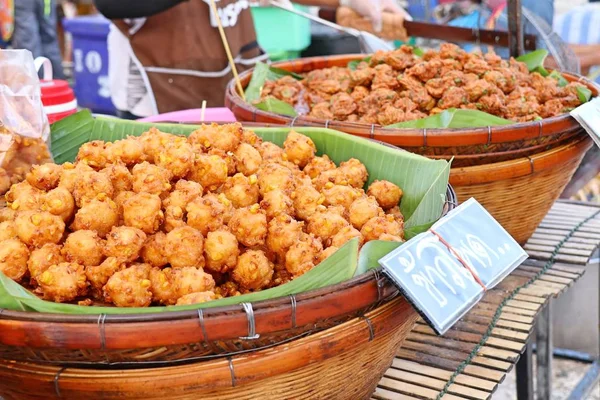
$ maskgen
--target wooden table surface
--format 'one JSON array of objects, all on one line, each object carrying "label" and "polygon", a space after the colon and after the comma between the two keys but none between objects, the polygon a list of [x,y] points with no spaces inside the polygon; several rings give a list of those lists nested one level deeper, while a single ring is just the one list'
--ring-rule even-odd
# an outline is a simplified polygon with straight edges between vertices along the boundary
[{"label": "wooden table surface", "polygon": [[[445,335],[439,337],[423,321],[419,321],[397,353],[392,365],[381,380],[372,398],[379,400],[436,399],[456,370],[482,340],[500,303],[515,289],[522,286],[539,272],[548,263],[552,265],[535,282],[519,291],[517,295],[505,305],[495,326],[475,356],[447,389],[443,399],[488,399],[519,359],[531,335],[537,315],[551,298],[558,296],[570,287],[583,275],[587,262],[600,242],[600,205],[559,201],[554,206],[525,246],[530,258],[497,286],[486,294],[482,300]],[[575,227],[586,219],[590,219],[581,225],[561,247],[552,261],[551,259],[554,249]]]}]

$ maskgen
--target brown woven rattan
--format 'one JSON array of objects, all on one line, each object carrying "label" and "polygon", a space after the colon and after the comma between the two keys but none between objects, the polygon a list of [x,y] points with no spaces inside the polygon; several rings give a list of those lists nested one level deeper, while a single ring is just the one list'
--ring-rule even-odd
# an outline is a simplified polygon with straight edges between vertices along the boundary
[{"label": "brown woven rattan", "polygon": [[[418,154],[447,158],[458,155],[477,157],[457,159],[455,166],[467,166],[493,163],[523,157],[558,146],[575,137],[583,135],[584,131],[574,119],[567,114],[532,122],[482,128],[458,129],[390,129],[379,126],[345,122],[316,120],[305,116],[290,117],[260,110],[250,104],[244,102],[236,91],[233,80],[226,88],[226,106],[230,108],[238,120],[242,121],[301,126],[327,127],[362,137],[370,138],[392,144]],[[351,61],[364,58],[364,55],[343,55],[337,56],[306,58],[273,64],[274,66],[298,73],[304,73],[317,69],[338,66],[345,66]],[[579,81],[589,87],[594,96],[598,95],[598,90],[594,83],[582,77],[567,73],[562,73],[568,81]],[[252,69],[240,75],[243,87],[247,87],[252,75]]]},{"label": "brown woven rattan", "polygon": [[523,244],[527,241],[549,210],[575,172],[585,154],[592,144],[591,138],[584,136],[560,147],[528,157],[493,164],[451,169],[450,181],[457,193],[460,202],[472,197],[479,201],[518,242]]},{"label": "brown woven rattan", "polygon": [[[382,276],[380,270],[375,270],[339,284],[286,297],[243,305],[210,308],[199,311],[166,312],[146,314],[112,315],[82,315],[50,314],[0,310],[0,359],[5,359],[62,365],[85,366],[90,364],[156,366],[236,354],[269,347],[335,326],[363,314],[398,295],[397,289]],[[451,187],[448,187],[444,215],[456,206],[456,197]]]},{"label": "brown woven rattan", "polygon": [[217,399],[221,400],[280,399],[346,399],[357,400],[369,398],[383,374],[390,365],[396,352],[414,325],[417,314],[404,298],[400,296],[361,317],[355,318],[327,330],[268,349],[217,360],[209,360],[181,366],[131,370],[75,369],[0,360],[0,393],[6,400],[53,399],[83,400],[100,398],[105,399],[176,400]]}]

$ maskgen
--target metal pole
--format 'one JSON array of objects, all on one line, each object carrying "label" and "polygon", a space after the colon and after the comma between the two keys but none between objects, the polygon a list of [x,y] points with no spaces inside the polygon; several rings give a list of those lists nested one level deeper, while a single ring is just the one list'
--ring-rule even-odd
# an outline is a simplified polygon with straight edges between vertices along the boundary
[{"label": "metal pole", "polygon": [[508,0],[507,4],[508,24],[509,48],[511,57],[517,57],[522,54],[524,49],[523,34],[522,12],[521,5],[521,0]]},{"label": "metal pole", "polygon": [[537,363],[537,387],[536,400],[548,400],[552,399],[552,358],[553,354],[552,331],[552,298],[541,311],[537,321],[536,343]]},{"label": "metal pole", "polygon": [[516,380],[517,400],[534,400],[533,377],[532,347],[531,338],[527,342],[524,352],[519,359],[516,366],[516,374],[517,378]]}]

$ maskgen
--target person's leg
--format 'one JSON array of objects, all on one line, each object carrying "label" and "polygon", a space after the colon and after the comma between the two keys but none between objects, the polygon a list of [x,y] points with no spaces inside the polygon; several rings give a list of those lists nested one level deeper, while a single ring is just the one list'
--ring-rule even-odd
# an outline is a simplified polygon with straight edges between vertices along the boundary
[{"label": "person's leg", "polygon": [[38,21],[36,15],[36,0],[19,0],[14,2],[15,12],[14,20],[15,23],[12,41],[12,47],[16,49],[26,49],[32,52],[34,58],[42,55],[41,44],[41,39],[39,34]]},{"label": "person's leg", "polygon": [[54,0],[37,0],[37,9],[39,24],[39,32],[41,39],[42,55],[48,58],[52,63],[54,74],[54,78],[60,79],[64,79],[64,73],[62,65],[62,57],[59,46],[57,36],[57,15],[56,4]]}]

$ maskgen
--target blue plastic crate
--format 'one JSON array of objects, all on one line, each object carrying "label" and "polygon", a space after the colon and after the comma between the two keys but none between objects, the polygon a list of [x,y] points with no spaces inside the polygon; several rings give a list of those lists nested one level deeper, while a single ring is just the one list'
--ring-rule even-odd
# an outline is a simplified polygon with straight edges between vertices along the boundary
[{"label": "blue plastic crate", "polygon": [[[284,10],[272,7],[253,7],[251,10],[257,35],[257,40],[260,45],[268,54],[294,51],[298,52],[307,48],[311,42],[310,20],[293,14]],[[304,12],[308,12],[308,8],[294,4],[294,8]]]},{"label": "blue plastic crate", "polygon": [[73,61],[75,85],[74,90],[80,107],[88,108],[97,113],[115,114],[116,110],[111,100],[108,73],[108,59],[107,38],[110,28],[110,21],[99,15],[78,17],[63,20],[63,25],[66,31],[72,35],[73,43]]}]

